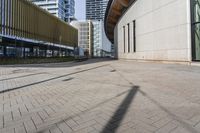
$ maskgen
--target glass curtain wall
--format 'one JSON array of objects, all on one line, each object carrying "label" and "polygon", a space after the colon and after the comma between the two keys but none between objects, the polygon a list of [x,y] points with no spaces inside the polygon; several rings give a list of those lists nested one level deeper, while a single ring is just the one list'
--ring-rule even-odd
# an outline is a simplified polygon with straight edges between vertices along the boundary
[{"label": "glass curtain wall", "polygon": [[191,6],[192,4],[192,34],[193,48],[193,52],[192,50],[193,56],[193,60],[196,61],[200,61],[200,0],[191,0],[192,2]]}]

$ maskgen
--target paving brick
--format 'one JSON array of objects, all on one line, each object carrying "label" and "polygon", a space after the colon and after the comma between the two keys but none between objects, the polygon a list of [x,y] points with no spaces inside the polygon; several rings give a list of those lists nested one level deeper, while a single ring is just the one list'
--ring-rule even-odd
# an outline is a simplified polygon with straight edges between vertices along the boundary
[{"label": "paving brick", "polygon": [[24,125],[20,125],[16,127],[15,128],[15,133],[26,133],[26,129],[25,129]]},{"label": "paving brick", "polygon": [[0,129],[0,133],[15,133],[15,132],[13,128],[11,129]]},{"label": "paving brick", "polygon": [[64,121],[58,124],[57,125],[60,130],[64,133],[64,132],[71,133],[72,131],[72,130]]},{"label": "paving brick", "polygon": [[[102,132],[104,128],[108,126],[117,133],[144,133],[161,132],[184,133],[196,131],[200,133],[200,120],[199,116],[200,106],[199,102],[200,96],[200,92],[199,88],[200,84],[197,79],[200,79],[200,69],[183,65],[144,63],[121,61],[114,61],[90,62],[93,60],[89,60],[82,63],[66,63],[39,65],[26,66],[0,68],[0,79],[22,76],[30,73],[34,74],[43,72],[48,73],[43,75],[36,75],[28,77],[15,79],[15,80],[0,81],[0,89],[6,89],[29,85],[28,87],[0,94],[0,133],[5,132],[24,133],[40,132],[53,133],[77,133],[95,133]],[[129,94],[132,85],[139,85],[137,93],[126,99]],[[67,78],[62,76],[77,72],[77,74],[73,74],[73,80],[66,82],[62,81]],[[33,84],[41,81],[45,79],[51,79],[56,78],[47,82],[37,84]],[[126,103],[133,97],[130,104]],[[109,72],[115,68],[116,72]],[[80,70],[87,70],[82,72],[78,72]],[[107,67],[103,65],[108,64]],[[173,118],[175,114],[177,117]]]},{"label": "paving brick", "polygon": [[21,115],[19,109],[16,109],[12,111],[13,116],[14,120],[17,120],[21,118]]},{"label": "paving brick", "polygon": [[35,132],[36,130],[36,128],[32,120],[24,122],[25,128],[27,132]]},{"label": "paving brick", "polygon": [[36,127],[42,124],[43,122],[40,116],[38,115],[40,114],[33,114],[35,115],[31,115],[33,116],[31,117],[33,121],[36,126]]},{"label": "paving brick", "polygon": [[163,133],[170,132],[177,128],[179,124],[173,121],[170,122],[155,132],[158,133]]},{"label": "paving brick", "polygon": [[194,126],[198,124],[199,122],[200,124],[200,115],[197,115],[193,116],[190,120],[194,125]]},{"label": "paving brick", "polygon": [[191,133],[191,132],[182,127],[179,127],[175,128],[175,129],[170,132],[172,133]]},{"label": "paving brick", "polygon": [[46,112],[42,110],[43,111],[39,111],[38,113],[41,118],[43,121],[47,119],[49,117],[47,113]]},{"label": "paving brick", "polygon": [[83,123],[82,124],[75,127],[73,127],[71,128],[75,131],[77,131],[81,129],[87,128],[91,126],[91,128],[93,124],[94,126],[96,123],[96,121],[93,120]]},{"label": "paving brick", "polygon": [[65,122],[68,126],[72,128],[76,126],[78,126],[78,124],[72,119],[68,119],[70,120],[65,120]]},{"label": "paving brick", "polygon": [[62,133],[62,131],[56,126],[55,126],[49,130],[51,131],[49,132],[54,133]]},{"label": "paving brick", "polygon": [[160,120],[152,124],[153,125],[158,128],[161,128],[162,127],[171,121],[171,118],[170,117],[166,117],[164,118],[163,118]]}]

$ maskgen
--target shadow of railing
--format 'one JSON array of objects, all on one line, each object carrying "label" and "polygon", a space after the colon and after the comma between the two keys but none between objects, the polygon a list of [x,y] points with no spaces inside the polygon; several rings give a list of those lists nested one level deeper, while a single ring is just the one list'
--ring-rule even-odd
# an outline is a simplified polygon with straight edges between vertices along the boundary
[{"label": "shadow of railing", "polygon": [[110,119],[104,128],[101,132],[102,133],[115,133],[120,125],[120,124],[125,116],[129,107],[133,100],[139,88],[139,86],[133,86],[132,88],[127,95],[118,108],[115,112],[113,116]]}]

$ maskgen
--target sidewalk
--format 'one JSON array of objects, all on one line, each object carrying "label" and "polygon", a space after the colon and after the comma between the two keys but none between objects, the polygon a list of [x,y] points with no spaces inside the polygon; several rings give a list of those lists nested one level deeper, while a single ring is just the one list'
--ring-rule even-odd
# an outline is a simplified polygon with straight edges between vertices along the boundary
[{"label": "sidewalk", "polygon": [[96,59],[83,62],[65,63],[37,65],[11,67],[0,67],[0,133],[66,133],[122,133],[200,133],[200,68],[193,66],[167,64],[149,63],[143,63],[128,61],[123,61],[101,60]]}]

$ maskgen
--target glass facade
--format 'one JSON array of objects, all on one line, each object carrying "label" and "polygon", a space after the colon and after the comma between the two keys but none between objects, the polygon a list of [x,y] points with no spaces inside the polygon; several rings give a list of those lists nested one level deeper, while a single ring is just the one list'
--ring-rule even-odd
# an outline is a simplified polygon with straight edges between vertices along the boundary
[{"label": "glass facade", "polygon": [[194,62],[195,61],[200,61],[200,0],[192,0],[192,9],[191,7],[192,11],[192,42],[193,40],[192,45],[193,46],[192,49],[193,49],[192,54]]},{"label": "glass facade", "polygon": [[107,5],[109,0],[86,0],[86,19],[89,20],[104,20],[104,17]]}]

